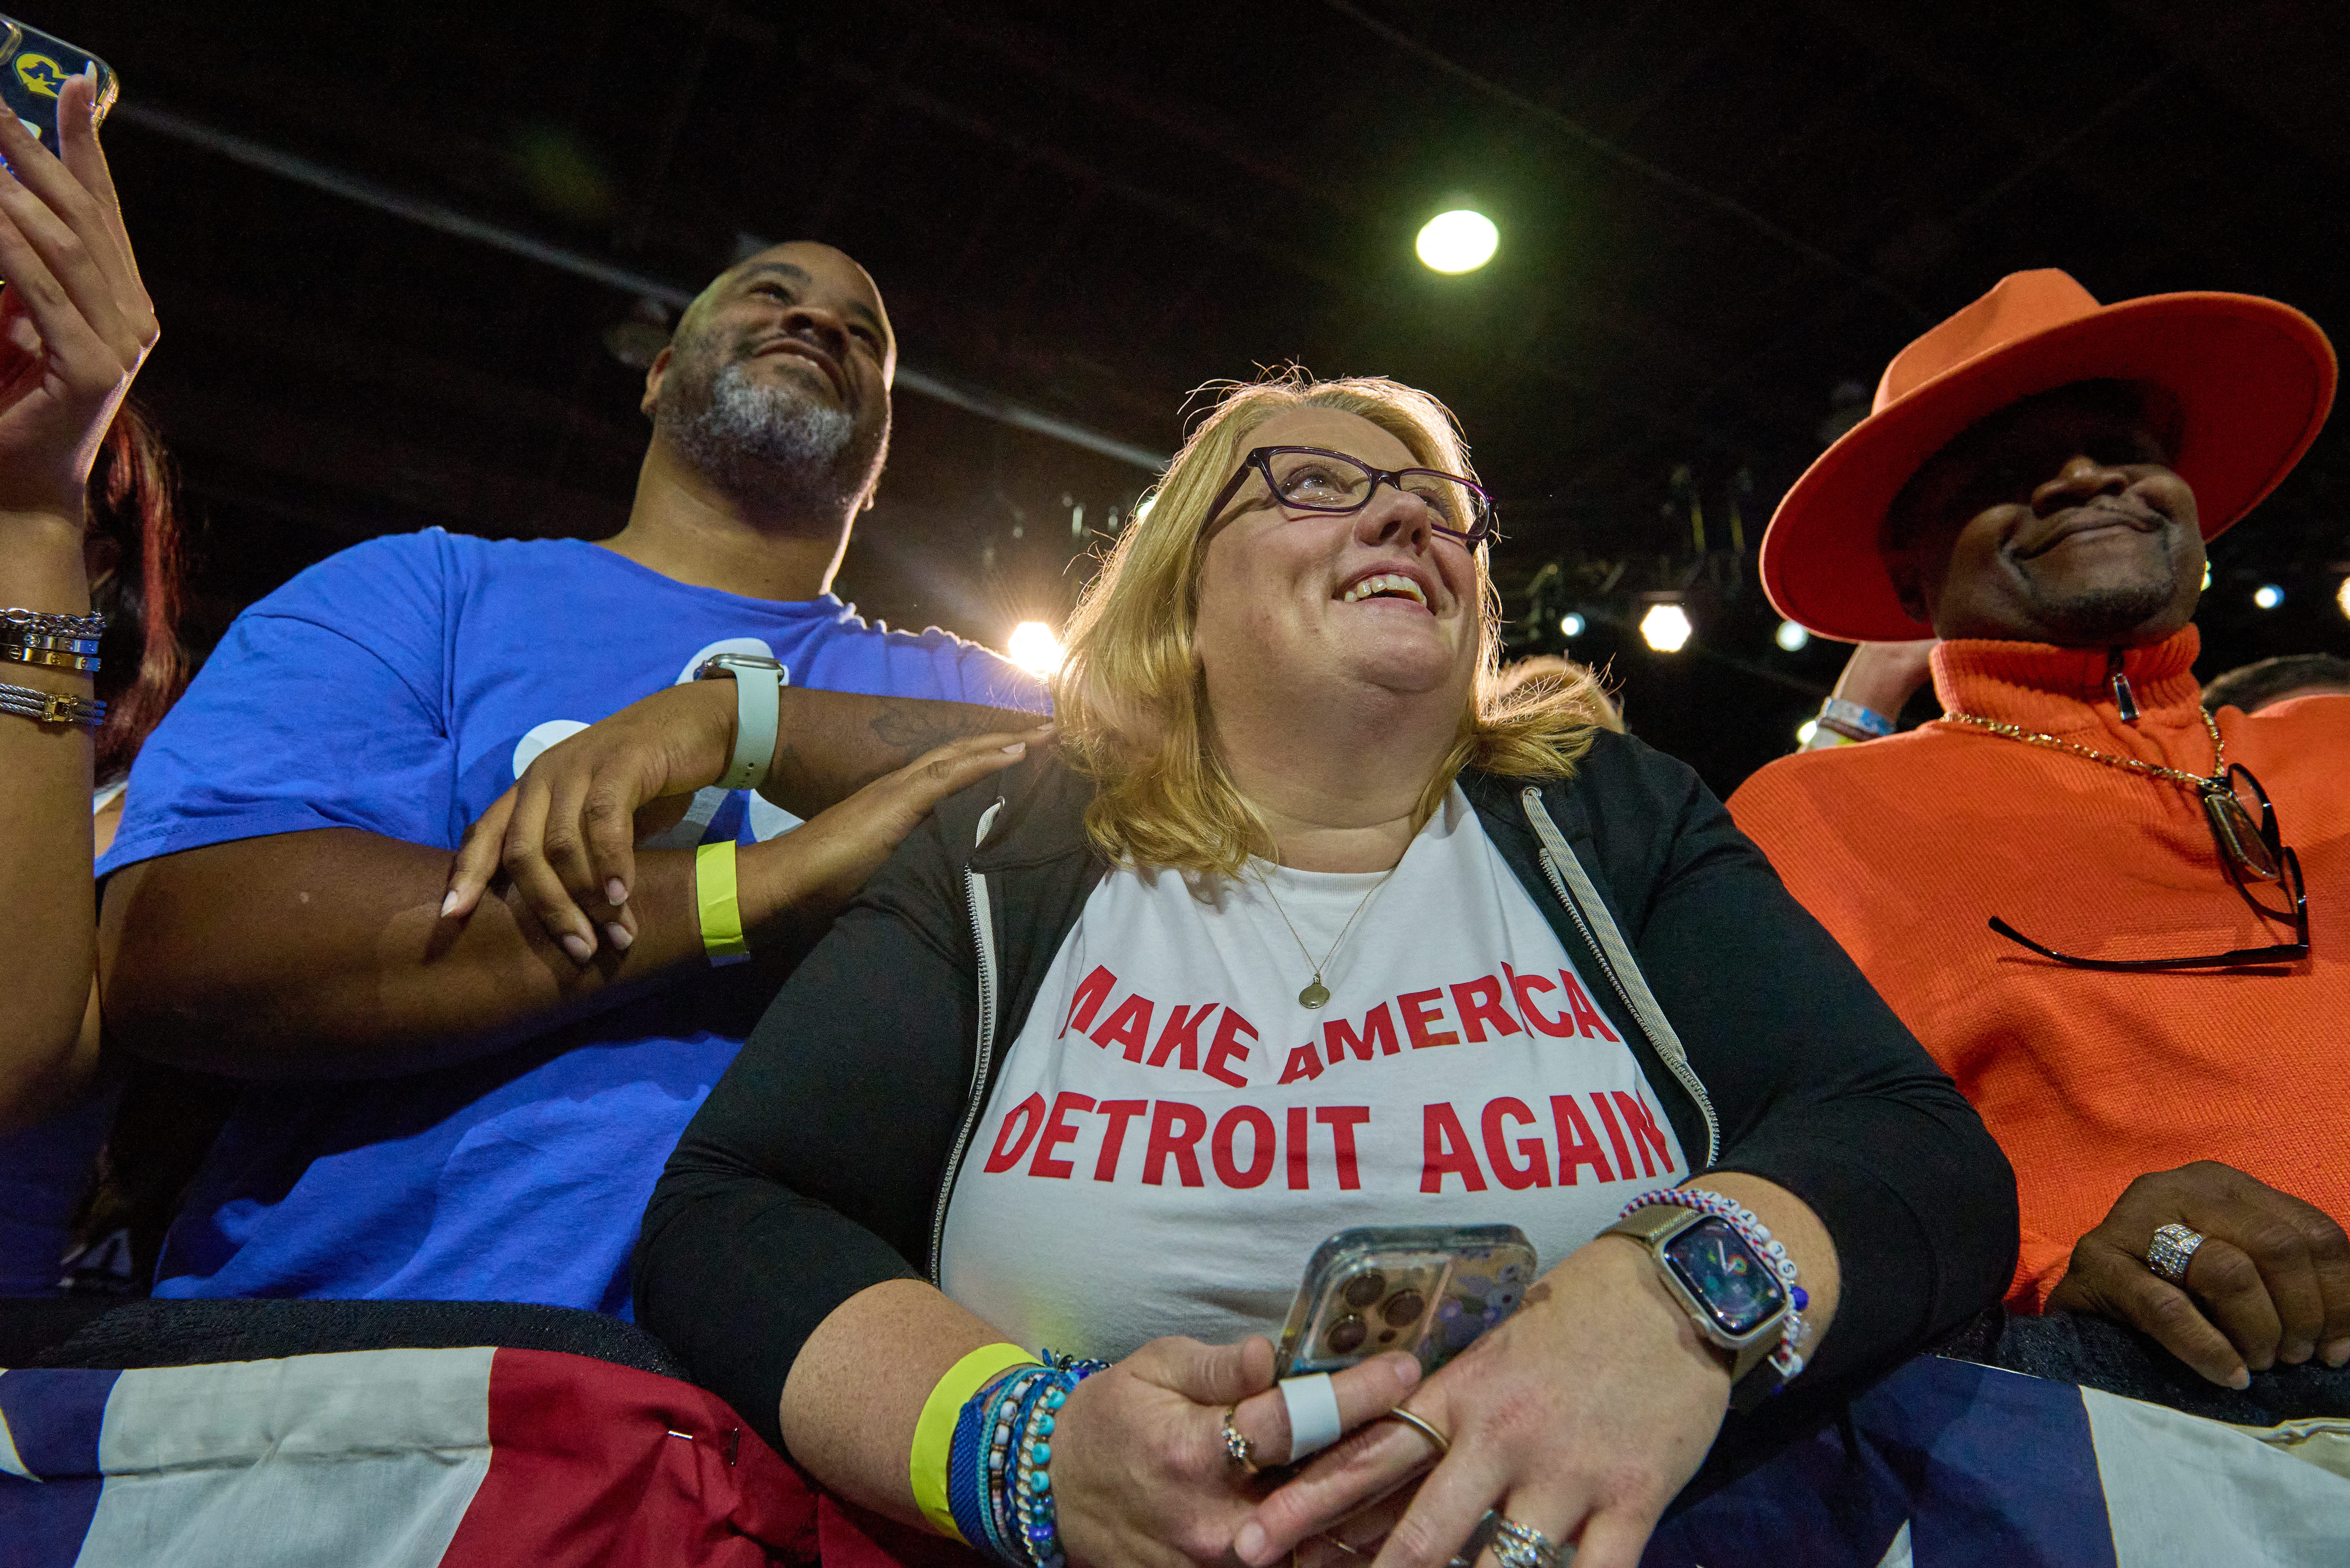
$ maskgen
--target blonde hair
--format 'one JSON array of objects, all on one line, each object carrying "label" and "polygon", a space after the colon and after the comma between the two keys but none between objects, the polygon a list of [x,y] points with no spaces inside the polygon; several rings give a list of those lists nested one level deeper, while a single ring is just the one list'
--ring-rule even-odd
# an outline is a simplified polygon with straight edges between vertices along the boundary
[{"label": "blonde hair", "polygon": [[[1205,688],[1192,645],[1207,508],[1241,461],[1250,431],[1293,408],[1326,408],[1355,415],[1398,437],[1419,465],[1474,477],[1451,413],[1431,396],[1382,377],[1315,381],[1294,368],[1253,383],[1234,383],[1186,441],[1084,592],[1068,625],[1066,660],[1053,684],[1061,755],[1099,785],[1085,818],[1090,837],[1113,861],[1236,877],[1267,836],[1209,741]],[[1456,742],[1419,799],[1424,822],[1463,766],[1520,778],[1566,778],[1610,712],[1597,678],[1583,668],[1505,688],[1497,677],[1501,615],[1483,546],[1474,552],[1481,633],[1477,673]]]}]

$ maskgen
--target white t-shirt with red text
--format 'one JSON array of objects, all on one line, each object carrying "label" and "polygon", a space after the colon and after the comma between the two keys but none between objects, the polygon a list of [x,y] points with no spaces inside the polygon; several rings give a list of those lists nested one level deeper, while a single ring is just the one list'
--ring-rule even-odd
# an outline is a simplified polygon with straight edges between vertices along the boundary
[{"label": "white t-shirt with red text", "polygon": [[[1024,1345],[1115,1359],[1165,1334],[1225,1344],[1253,1333],[1277,1335],[1312,1251],[1336,1231],[1372,1224],[1517,1224],[1547,1269],[1605,1228],[1631,1194],[1689,1175],[1676,1136],[1643,1072],[1456,785],[1383,888],[1379,873],[1312,873],[1257,863],[1243,880],[1114,869],[1092,892],[1009,1051],[962,1168],[943,1233],[942,1280],[948,1295]],[[1297,1001],[1322,956],[1367,892],[1371,898],[1322,974],[1331,1000],[1311,1012]]]}]

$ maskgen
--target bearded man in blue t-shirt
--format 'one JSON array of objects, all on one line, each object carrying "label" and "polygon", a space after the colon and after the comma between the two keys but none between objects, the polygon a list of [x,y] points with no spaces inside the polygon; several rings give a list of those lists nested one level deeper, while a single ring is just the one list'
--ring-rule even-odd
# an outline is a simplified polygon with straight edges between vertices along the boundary
[{"label": "bearded man in blue t-shirt", "polygon": [[[1012,760],[1003,747],[1048,705],[1040,689],[994,655],[934,630],[915,636],[871,628],[827,590],[887,452],[895,343],[878,290],[854,261],[826,245],[789,244],[731,267],[694,301],[648,375],[643,405],[655,428],[627,527],[607,541],[494,541],[433,531],[367,542],[311,568],[244,613],[137,763],[122,827],[103,863],[102,987],[109,1036],[139,1054],[254,1080],[192,1187],[157,1267],[158,1295],[497,1299],[628,1312],[627,1263],[644,1202],[671,1147],[796,953],[936,798]],[[758,791],[701,789],[585,911],[532,898],[527,875],[484,898],[452,877],[452,851],[547,749],[656,692],[664,733],[733,741],[735,778],[770,764]],[[731,950],[725,861],[754,961],[714,967]],[[754,700],[776,704],[772,756],[764,750]]]}]

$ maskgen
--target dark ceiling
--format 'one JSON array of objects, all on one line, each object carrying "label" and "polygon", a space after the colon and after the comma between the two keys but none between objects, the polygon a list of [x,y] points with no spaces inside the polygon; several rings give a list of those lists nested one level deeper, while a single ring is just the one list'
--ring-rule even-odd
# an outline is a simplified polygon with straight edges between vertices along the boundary
[{"label": "dark ceiling", "polygon": [[[1558,650],[1557,615],[1587,613],[1575,654],[1613,667],[1635,729],[1727,787],[1788,744],[1842,662],[1834,645],[1782,652],[1752,577],[1752,547],[1772,505],[1905,341],[2013,269],[2061,265],[2104,299],[2194,287],[2273,294],[2338,331],[2350,326],[2350,114],[2338,86],[2350,56],[2342,6],[2258,0],[2054,0],[1961,6],[1918,0],[1663,0],[1470,5],[1423,0],[1019,5],[957,0],[781,5],[727,0],[307,6],[91,2],[26,15],[115,64],[125,97],[107,139],[165,336],[139,390],[178,452],[207,532],[201,635],[302,566],[368,535],[434,524],[493,535],[606,535],[624,518],[645,433],[626,356],[673,300],[761,238],[825,238],[864,261],[886,293],[914,379],[966,404],[998,400],[1094,437],[1092,449],[900,386],[892,465],[838,585],[870,615],[1000,641],[1015,619],[1057,615],[1149,473],[1098,447],[1171,452],[1191,389],[1293,358],[1322,373],[1387,373],[1434,390],[1459,412],[1503,512],[1496,569],[1514,616],[1546,564],[1534,650]],[[2335,423],[2284,489],[2216,549],[2204,672],[2267,653],[2350,646],[2331,595],[2350,563],[2350,454]],[[1441,278],[1411,257],[1418,224],[1458,194],[1497,219],[1503,249],[1482,272]],[[1642,592],[1689,585],[1699,633],[1679,656],[1652,655],[1618,622]],[[2287,589],[2281,610],[2251,607],[2262,582]]]}]

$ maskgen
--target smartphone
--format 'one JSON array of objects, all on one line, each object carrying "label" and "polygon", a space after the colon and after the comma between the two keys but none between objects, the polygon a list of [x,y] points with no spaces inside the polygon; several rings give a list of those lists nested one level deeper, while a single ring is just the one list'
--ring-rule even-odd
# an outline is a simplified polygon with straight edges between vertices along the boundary
[{"label": "smartphone", "polygon": [[57,126],[58,98],[67,81],[88,67],[96,76],[95,117],[100,122],[118,97],[118,82],[112,67],[83,49],[10,18],[0,16],[0,101],[54,153],[61,152]]},{"label": "smartphone", "polygon": [[1335,1371],[1390,1350],[1410,1350],[1430,1374],[1516,1310],[1536,1273],[1536,1253],[1522,1231],[1511,1225],[1370,1227],[1347,1230],[1329,1238],[1314,1252],[1283,1331],[1277,1352],[1278,1376]]}]

